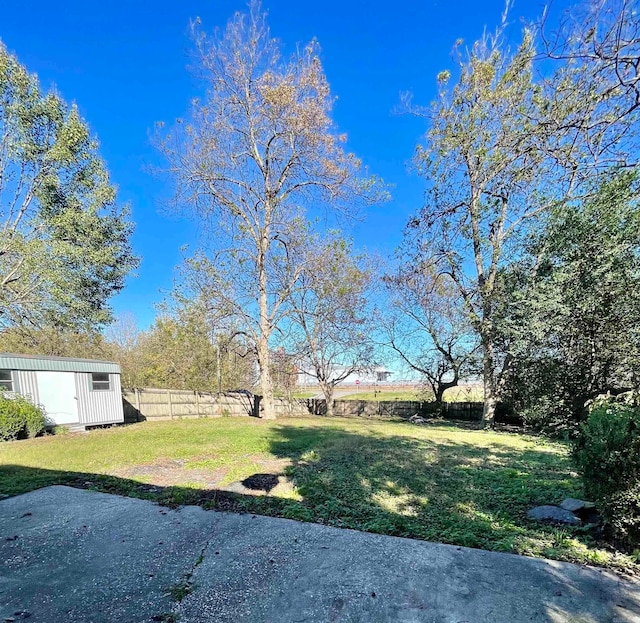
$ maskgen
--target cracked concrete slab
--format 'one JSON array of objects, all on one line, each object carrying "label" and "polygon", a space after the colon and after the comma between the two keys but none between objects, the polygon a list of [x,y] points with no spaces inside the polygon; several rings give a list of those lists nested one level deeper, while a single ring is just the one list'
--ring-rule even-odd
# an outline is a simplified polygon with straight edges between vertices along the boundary
[{"label": "cracked concrete slab", "polygon": [[273,518],[206,511],[193,506],[170,510],[145,501],[57,486],[0,501],[0,621],[29,619],[30,623],[125,621],[130,622],[175,621],[179,623],[222,622],[267,622],[282,623],[328,621],[356,622],[511,623],[529,622],[574,623],[631,623],[640,621],[640,584],[600,569],[340,529]]}]

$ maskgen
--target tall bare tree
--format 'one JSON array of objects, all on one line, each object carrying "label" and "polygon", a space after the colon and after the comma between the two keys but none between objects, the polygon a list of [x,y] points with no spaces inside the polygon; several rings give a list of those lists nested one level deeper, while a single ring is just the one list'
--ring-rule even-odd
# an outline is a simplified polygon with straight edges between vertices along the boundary
[{"label": "tall bare tree", "polygon": [[458,56],[458,81],[451,87],[449,71],[439,75],[440,94],[431,111],[416,111],[428,115],[430,124],[425,146],[418,149],[416,162],[431,184],[426,205],[409,226],[407,236],[414,246],[414,264],[448,276],[465,302],[471,322],[479,336],[483,355],[484,421],[492,425],[505,360],[501,360],[495,348],[494,303],[499,268],[510,245],[515,243],[524,223],[537,217],[552,199],[544,192],[544,183],[553,164],[548,160],[540,127],[535,124],[544,104],[533,82],[533,59],[535,54],[531,32],[525,31],[522,43],[514,55],[504,50],[499,36],[484,36],[467,54]]},{"label": "tall bare tree", "polygon": [[[161,144],[178,184],[178,200],[192,207],[206,235],[197,257],[198,267],[205,272],[211,286],[209,294],[226,315],[234,317],[238,326],[256,346],[264,417],[274,417],[273,390],[269,361],[272,337],[282,317],[289,290],[300,276],[300,270],[288,264],[289,249],[299,236],[297,224],[305,209],[355,210],[361,201],[373,199],[372,183],[359,177],[360,161],[344,150],[345,136],[337,132],[331,117],[333,101],[319,58],[319,49],[315,40],[289,58],[283,60],[278,42],[272,38],[258,1],[252,1],[248,15],[236,14],[223,33],[206,36],[196,25],[194,32],[200,69],[207,88],[206,95],[194,101],[189,119],[178,123],[176,130]],[[283,270],[288,272],[288,284],[283,287],[281,278],[273,275]]]},{"label": "tall bare tree", "polygon": [[[558,65],[537,63],[541,58],[534,47],[534,31],[525,28],[519,49],[512,53],[503,42],[504,23],[495,36],[484,36],[466,53],[457,55],[456,79],[452,85],[449,71],[439,74],[440,94],[430,111],[414,110],[430,119],[425,145],[417,150],[416,162],[430,183],[427,205],[410,223],[409,238],[414,240],[415,262],[428,261],[453,281],[464,299],[483,348],[484,421],[492,423],[510,353],[497,349],[495,315],[500,267],[516,256],[527,233],[555,207],[587,197],[592,190],[591,179],[610,167],[634,164],[636,114],[634,106],[633,64],[616,80],[615,62],[580,55],[584,44],[567,39],[566,57],[558,56]],[[585,32],[583,42],[599,35]],[[604,75],[611,87],[602,89]]]},{"label": "tall bare tree", "polygon": [[560,17],[558,26],[554,29],[548,24],[551,5],[544,13],[538,30],[543,43],[541,60],[546,63],[548,58],[556,62],[557,68],[552,81],[559,95],[569,103],[574,112],[562,122],[579,131],[588,143],[594,156],[600,160],[605,152],[612,164],[630,164],[630,160],[637,162],[637,122],[640,111],[640,14],[637,0],[587,0],[569,9]]}]

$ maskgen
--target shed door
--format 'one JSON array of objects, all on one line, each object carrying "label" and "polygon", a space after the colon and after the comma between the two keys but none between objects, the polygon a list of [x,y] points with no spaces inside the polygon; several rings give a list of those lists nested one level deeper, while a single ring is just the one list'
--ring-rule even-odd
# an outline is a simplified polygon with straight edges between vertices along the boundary
[{"label": "shed door", "polygon": [[78,422],[78,403],[76,395],[75,374],[71,372],[38,371],[36,374],[38,387],[39,401],[45,408],[47,417],[57,424],[73,423]]}]

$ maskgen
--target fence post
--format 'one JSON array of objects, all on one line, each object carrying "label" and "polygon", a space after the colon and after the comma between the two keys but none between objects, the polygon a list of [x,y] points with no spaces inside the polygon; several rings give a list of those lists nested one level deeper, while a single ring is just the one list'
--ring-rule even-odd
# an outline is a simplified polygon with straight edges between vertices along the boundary
[{"label": "fence post", "polygon": [[199,418],[201,414],[200,412],[200,408],[199,393],[197,390],[195,393],[196,401],[196,405],[197,415]]},{"label": "fence post", "polygon": [[139,389],[136,387],[134,389],[136,400],[136,406],[137,412],[136,419],[140,421],[141,416],[142,418],[140,399]]},{"label": "fence post", "polygon": [[168,390],[168,397],[169,413],[170,419],[173,419],[173,407],[171,390]]}]

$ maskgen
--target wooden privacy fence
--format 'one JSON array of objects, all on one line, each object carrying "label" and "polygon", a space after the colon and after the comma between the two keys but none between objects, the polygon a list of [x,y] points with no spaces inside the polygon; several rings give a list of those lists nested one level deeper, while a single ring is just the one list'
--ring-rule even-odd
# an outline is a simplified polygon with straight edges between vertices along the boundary
[{"label": "wooden privacy fence", "polygon": [[[415,415],[426,417],[440,416],[449,419],[473,421],[482,420],[483,402],[475,402],[444,403],[440,412],[436,412],[434,403],[423,401],[369,401],[347,400],[335,400],[333,404],[334,416],[341,417],[392,418],[408,419]],[[322,399],[308,399],[310,413],[321,415],[326,414],[326,401]]]},{"label": "wooden privacy fence", "polygon": [[142,389],[123,389],[123,397],[125,421],[162,420],[190,417],[225,417],[250,416],[254,415],[255,403],[253,395],[239,392],[220,394],[182,390],[144,388]]},{"label": "wooden privacy fence", "polygon": [[[247,392],[230,392],[221,394],[195,391],[144,388],[123,390],[123,398],[125,422],[133,422],[145,420],[167,420],[181,418],[214,417],[260,417],[260,397]],[[434,403],[415,401],[378,401],[334,400],[334,416],[379,419],[408,419],[414,415],[425,417],[438,416],[454,420],[480,421],[482,417],[483,402],[466,402],[444,403],[440,412],[434,411]],[[320,415],[326,415],[326,401],[322,399],[297,399],[275,398],[275,416],[282,417]],[[499,407],[496,420],[509,422],[509,418]]]},{"label": "wooden privacy fence", "polygon": [[[436,409],[435,403],[423,401],[369,401],[347,400],[334,400],[334,416],[341,417],[356,417],[378,419],[394,418],[407,419],[415,415],[426,418],[435,417],[441,417],[452,420],[475,421],[482,421],[484,402],[451,402],[443,403],[440,410]],[[518,424],[522,423],[520,419],[512,413],[506,405],[498,404],[496,412],[496,421],[501,423]],[[308,399],[309,412],[318,415],[326,415],[326,401],[322,399]]]},{"label": "wooden privacy fence", "polygon": [[[238,417],[247,416],[260,417],[260,397],[247,392],[238,392],[218,393],[182,390],[145,388],[123,389],[123,399],[125,422],[133,422],[145,420],[167,420],[181,418],[210,417]],[[275,412],[278,417],[310,415],[310,411],[307,400],[291,400],[275,398]]]}]

